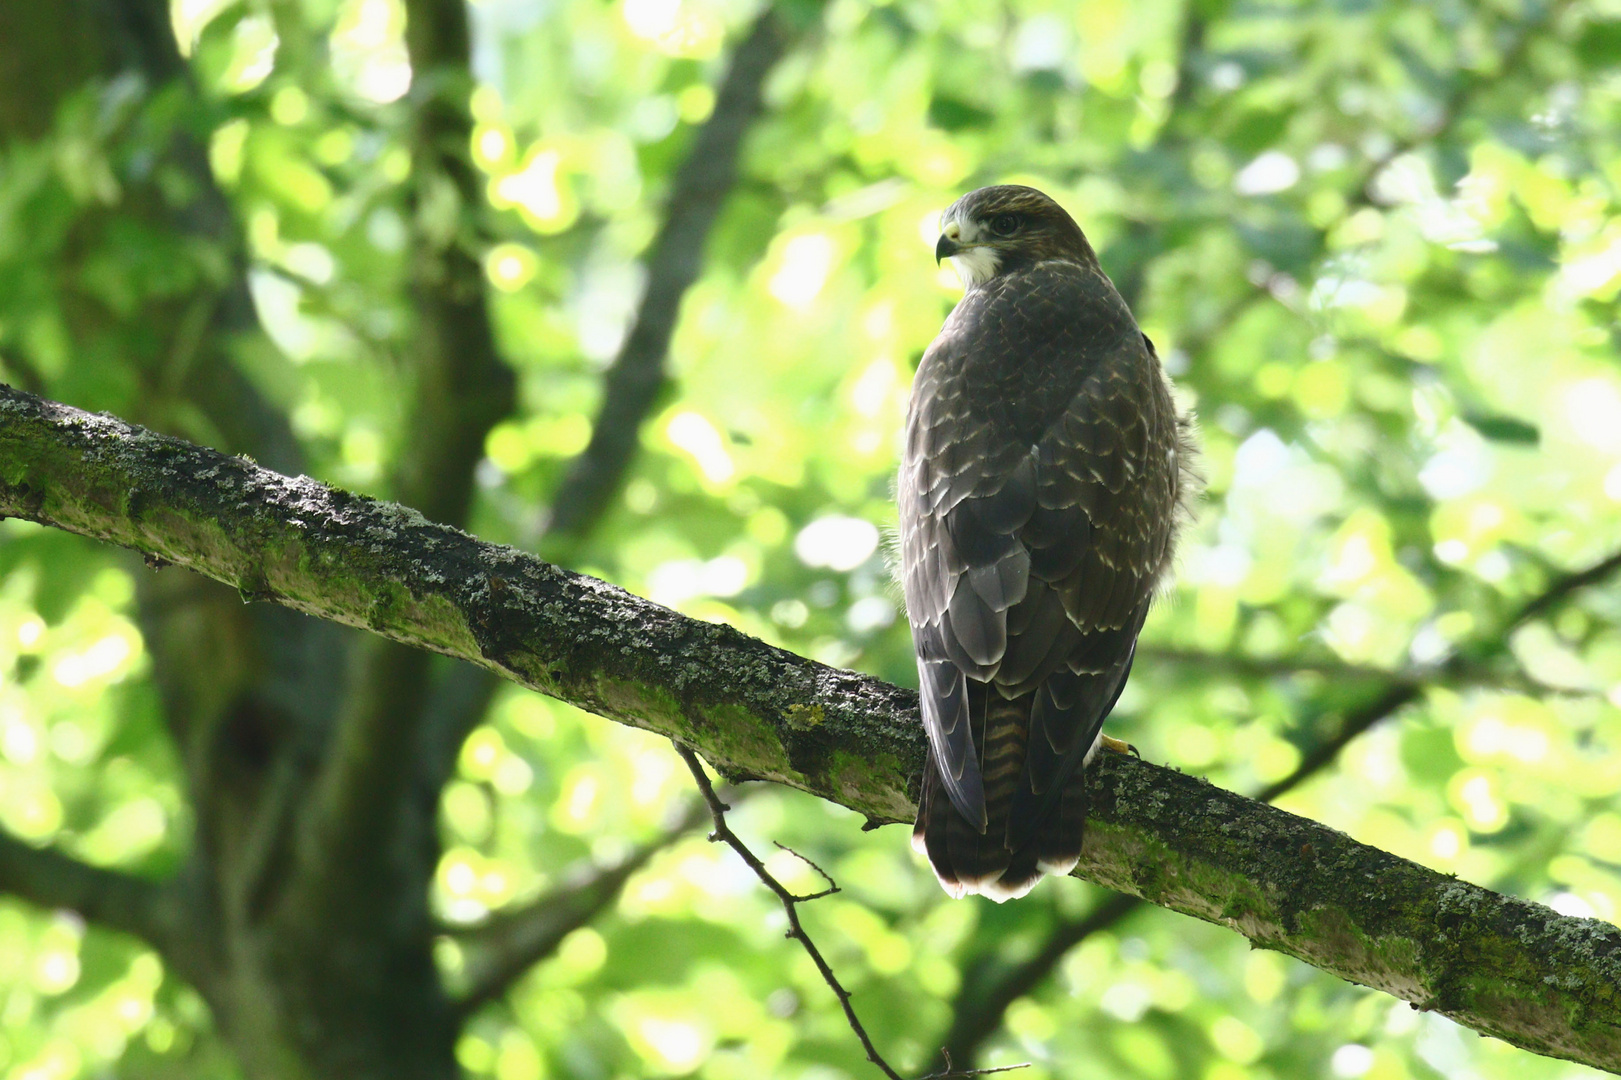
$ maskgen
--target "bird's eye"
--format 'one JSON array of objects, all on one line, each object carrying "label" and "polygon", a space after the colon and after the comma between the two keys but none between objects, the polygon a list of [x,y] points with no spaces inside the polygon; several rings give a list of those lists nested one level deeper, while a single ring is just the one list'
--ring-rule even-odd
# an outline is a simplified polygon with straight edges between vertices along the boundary
[{"label": "bird's eye", "polygon": [[1000,236],[1007,237],[1017,232],[1020,223],[1017,215],[1010,213],[1004,213],[994,216],[988,224],[992,232]]}]

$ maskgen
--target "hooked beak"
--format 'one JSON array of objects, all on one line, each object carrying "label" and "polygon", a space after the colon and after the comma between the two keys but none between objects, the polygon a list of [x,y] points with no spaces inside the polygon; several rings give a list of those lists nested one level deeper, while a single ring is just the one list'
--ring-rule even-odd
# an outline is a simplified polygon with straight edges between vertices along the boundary
[{"label": "hooked beak", "polygon": [[962,250],[962,245],[958,242],[961,236],[961,225],[955,219],[945,223],[935,249],[935,253],[937,265],[945,258],[952,256]]}]

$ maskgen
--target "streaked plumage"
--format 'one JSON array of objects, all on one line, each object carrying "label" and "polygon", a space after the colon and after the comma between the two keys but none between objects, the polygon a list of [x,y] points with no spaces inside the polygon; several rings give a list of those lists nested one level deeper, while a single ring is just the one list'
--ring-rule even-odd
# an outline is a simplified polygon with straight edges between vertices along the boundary
[{"label": "streaked plumage", "polygon": [[1085,808],[1081,771],[1130,672],[1138,632],[1170,559],[1179,506],[1189,489],[1190,445],[1157,358],[1075,222],[1052,200],[1030,187],[996,186],[971,192],[945,211],[937,257],[952,257],[968,288],[920,364],[914,384],[898,486],[903,583],[919,666],[923,715],[930,746],[913,844],[927,855],[944,888],[954,896],[977,892],[1000,900],[1025,894],[1042,873],[1066,873],[1078,859]]}]

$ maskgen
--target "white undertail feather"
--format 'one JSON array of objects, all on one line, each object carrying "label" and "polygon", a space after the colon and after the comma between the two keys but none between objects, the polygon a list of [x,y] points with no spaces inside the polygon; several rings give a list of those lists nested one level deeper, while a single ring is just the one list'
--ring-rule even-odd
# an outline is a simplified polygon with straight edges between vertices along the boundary
[{"label": "white undertail feather", "polygon": [[947,882],[936,877],[945,892],[954,899],[960,899],[968,895],[981,895],[999,904],[1026,896],[1040,879],[1038,875],[1016,887],[1009,887],[1000,880],[1001,876],[1000,872],[980,878],[965,878],[957,882]]},{"label": "white undertail feather", "polygon": [[1037,867],[1044,874],[1051,876],[1067,876],[1079,862],[1078,856],[1067,860],[1058,862],[1052,862],[1045,860],[1038,860]]},{"label": "white undertail feather", "polygon": [[1015,899],[1021,898],[1029,893],[1039,881],[1041,877],[1035,876],[1016,888],[1009,888],[1003,885],[999,880],[988,882],[976,890],[971,889],[999,904]]},{"label": "white undertail feather", "polygon": [[1082,760],[1081,767],[1083,769],[1088,768],[1103,745],[1103,734],[1101,729],[1086,752]]},{"label": "white undertail feather", "polygon": [[[1040,880],[1038,876],[1017,887],[1009,887],[1002,884],[999,873],[981,878],[968,878],[955,882],[949,882],[935,875],[943,890],[955,900],[968,895],[982,895],[1000,904],[1027,895]],[[1079,862],[1078,856],[1057,862],[1043,860],[1037,861],[1037,869],[1045,876],[1067,876]],[[927,860],[927,848],[922,831],[914,831],[909,840],[915,853]],[[1084,756],[1081,768],[1087,768],[1102,747],[1103,736],[1100,731]]]}]

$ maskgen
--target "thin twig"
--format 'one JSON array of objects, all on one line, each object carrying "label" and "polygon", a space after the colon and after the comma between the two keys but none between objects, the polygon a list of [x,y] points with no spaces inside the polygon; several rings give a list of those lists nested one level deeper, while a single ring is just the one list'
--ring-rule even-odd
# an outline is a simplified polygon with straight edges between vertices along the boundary
[{"label": "thin twig", "polygon": [[816,871],[828,883],[828,888],[815,893],[799,897],[799,902],[805,902],[840,893],[841,889],[827,872],[817,863],[796,850],[773,840],[774,846],[800,860]]},{"label": "thin twig", "polygon": [[[763,863],[729,827],[724,814],[730,807],[717,795],[696,753],[684,744],[671,740],[686,764],[710,810],[715,829],[709,839],[729,846],[781,902],[789,924],[786,936],[799,942],[841,1004],[849,1026],[862,1044],[868,1059],[890,1080],[905,1080],[880,1054],[853,1008],[850,992],[843,987],[827,961],[804,929],[798,915],[797,905],[838,891],[838,886],[820,866],[791,849],[777,845],[808,864],[828,882],[830,888],[814,894],[796,896],[769,872]],[[928,1074],[920,1080],[945,1080],[949,1078],[978,1076],[1024,1068],[1025,1064],[985,1069],[958,1070],[953,1068],[947,1055],[944,1070]]]}]

